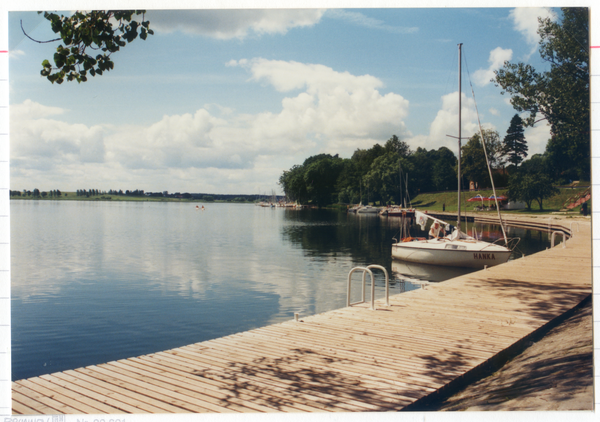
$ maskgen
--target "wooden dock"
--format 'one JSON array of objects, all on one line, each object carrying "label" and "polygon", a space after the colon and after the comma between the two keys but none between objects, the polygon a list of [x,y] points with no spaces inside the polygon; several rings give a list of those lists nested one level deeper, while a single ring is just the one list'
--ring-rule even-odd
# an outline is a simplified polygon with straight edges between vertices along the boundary
[{"label": "wooden dock", "polygon": [[362,304],[253,330],[158,353],[17,381],[12,384],[13,414],[185,413],[222,412],[316,412],[399,411],[431,394],[436,394],[476,370],[574,307],[592,293],[591,227],[589,222],[581,222],[574,236],[566,244],[495,267],[390,297],[390,308],[379,300],[375,311]]}]

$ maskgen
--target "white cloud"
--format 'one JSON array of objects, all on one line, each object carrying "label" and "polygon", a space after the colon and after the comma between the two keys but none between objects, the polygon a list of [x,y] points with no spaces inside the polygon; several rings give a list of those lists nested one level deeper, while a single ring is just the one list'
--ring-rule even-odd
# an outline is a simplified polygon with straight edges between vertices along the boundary
[{"label": "white cloud", "polygon": [[27,100],[22,104],[11,106],[11,167],[36,168],[54,168],[71,163],[86,163],[103,162],[105,149],[103,137],[105,130],[99,125],[88,127],[82,124],[69,124],[46,117],[63,114],[64,110],[56,107],[49,107]]},{"label": "white cloud", "polygon": [[529,56],[536,51],[540,39],[537,33],[539,25],[538,18],[548,18],[555,20],[556,16],[552,9],[545,7],[540,8],[532,7],[524,7],[522,8],[516,8],[510,11],[509,15],[513,22],[515,30],[519,31],[524,36],[526,43],[532,46]]},{"label": "white cloud", "polygon": [[525,129],[524,135],[527,142],[528,148],[528,158],[535,154],[543,154],[545,150],[547,143],[551,136],[550,131],[550,125],[544,122],[539,122],[533,127],[529,127]]},{"label": "white cloud", "polygon": [[[17,183],[28,175],[54,167],[53,178],[61,181],[65,172],[75,177],[70,183],[73,189],[93,186],[105,189],[123,187],[150,190],[145,186],[160,186],[164,189],[199,191],[198,182],[211,186],[212,174],[227,174],[232,193],[253,192],[258,184],[270,189],[284,170],[303,161],[308,156],[323,152],[350,156],[356,148],[369,148],[376,142],[383,142],[393,134],[403,137],[407,134],[403,120],[408,112],[408,101],[396,93],[380,93],[382,81],[370,75],[356,76],[320,65],[258,59],[231,63],[243,66],[253,75],[249,82],[263,82],[266,88],[283,92],[280,109],[276,112],[262,112],[255,114],[240,114],[230,109],[211,104],[192,113],[165,116],[149,126],[88,126],[61,122],[58,117],[66,110],[45,106],[28,100],[11,108],[13,182]],[[174,178],[169,187],[163,185],[167,177]],[[241,179],[246,188],[234,185]],[[47,189],[60,185],[53,182]],[[60,189],[70,189],[65,184]],[[212,109],[220,116],[212,115]]]},{"label": "white cloud", "polygon": [[[419,135],[406,140],[413,150],[419,147],[430,149],[436,149],[445,146],[452,150],[456,155],[458,148],[458,108],[458,103],[457,92],[442,96],[442,105],[430,127],[429,135]],[[475,102],[462,93],[461,98],[462,107],[461,118],[461,138],[468,138],[479,132],[477,113],[475,107]],[[496,129],[493,125],[481,122],[484,129]],[[466,143],[466,139],[462,139],[462,145]]]},{"label": "white cloud", "polygon": [[62,114],[66,111],[62,108],[45,106],[27,99],[21,104],[11,105],[10,110],[11,119],[16,121],[31,120]]},{"label": "white cloud", "polygon": [[311,26],[319,22],[324,12],[320,9],[264,9],[206,10],[176,10],[150,11],[146,14],[151,22],[151,27],[157,31],[168,33],[178,31],[221,39],[242,39],[252,34],[285,34],[291,28]]},{"label": "white cloud", "polygon": [[9,51],[9,58],[12,59],[17,59],[17,58],[25,55],[25,52],[22,50],[14,49]]},{"label": "white cloud", "polygon": [[369,75],[356,76],[346,72],[338,72],[328,67],[321,65],[260,59],[241,62],[251,72],[253,80],[267,82],[282,92],[302,90],[297,96],[283,98],[281,112],[277,114],[263,113],[257,115],[252,134],[262,141],[276,140],[283,148],[308,148],[312,146],[312,135],[320,138],[323,151],[335,151],[343,155],[350,155],[354,149],[386,139],[392,134],[404,135],[406,130],[403,120],[408,112],[408,101],[399,95],[391,93],[382,95],[379,91],[383,84],[379,79]]},{"label": "white cloud", "polygon": [[484,86],[490,83],[490,82],[494,77],[494,70],[500,69],[503,65],[505,61],[509,61],[512,59],[513,51],[510,49],[505,49],[498,47],[491,51],[489,56],[488,61],[490,65],[487,69],[482,69],[475,71],[473,75],[473,79],[476,84],[480,86]]},{"label": "white cloud", "polygon": [[377,29],[393,33],[402,34],[416,33],[420,29],[417,27],[407,27],[391,26],[386,24],[382,21],[367,16],[359,12],[351,11],[340,9],[328,9],[325,16],[331,18],[345,21],[355,25],[372,29]]}]

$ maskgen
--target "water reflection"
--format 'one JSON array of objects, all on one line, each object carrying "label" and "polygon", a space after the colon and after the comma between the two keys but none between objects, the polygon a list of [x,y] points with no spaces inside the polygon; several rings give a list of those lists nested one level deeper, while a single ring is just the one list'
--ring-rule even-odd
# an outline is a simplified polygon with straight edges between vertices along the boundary
[{"label": "water reflection", "polygon": [[468,268],[451,267],[421,264],[412,262],[402,261],[394,259],[392,262],[392,272],[394,276],[400,279],[405,279],[423,281],[440,282],[476,271],[476,269]]},{"label": "water reflection", "polygon": [[[296,311],[304,316],[344,307],[346,302],[347,276],[352,267],[379,263],[392,273],[391,244],[400,227],[400,219],[342,213],[333,211],[272,209],[240,204],[204,204],[207,211],[199,212],[189,203],[11,201],[12,327],[13,380],[169,349],[291,319]],[[390,277],[391,295],[421,287],[417,279]],[[376,297],[383,297],[385,282],[383,274],[375,272]],[[536,235],[524,232],[522,236],[533,244],[540,241]]]}]

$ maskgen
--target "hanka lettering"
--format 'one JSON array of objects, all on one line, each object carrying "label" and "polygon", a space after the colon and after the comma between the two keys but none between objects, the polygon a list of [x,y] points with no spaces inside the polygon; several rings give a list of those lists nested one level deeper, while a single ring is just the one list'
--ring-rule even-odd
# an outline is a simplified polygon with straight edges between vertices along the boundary
[{"label": "hanka lettering", "polygon": [[474,259],[485,260],[495,260],[495,255],[492,253],[474,253]]}]

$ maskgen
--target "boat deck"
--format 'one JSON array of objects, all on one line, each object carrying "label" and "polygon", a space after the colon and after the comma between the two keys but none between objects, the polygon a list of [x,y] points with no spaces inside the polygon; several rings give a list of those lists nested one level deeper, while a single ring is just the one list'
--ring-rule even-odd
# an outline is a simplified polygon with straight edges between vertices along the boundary
[{"label": "boat deck", "polygon": [[390,307],[376,300],[376,311],[363,304],[324,313],[157,353],[16,381],[12,387],[13,413],[20,414],[179,413],[230,412],[311,412],[398,411],[456,382],[574,307],[592,293],[591,229],[590,223],[580,223],[578,232],[566,244],[495,267],[390,297]]}]

